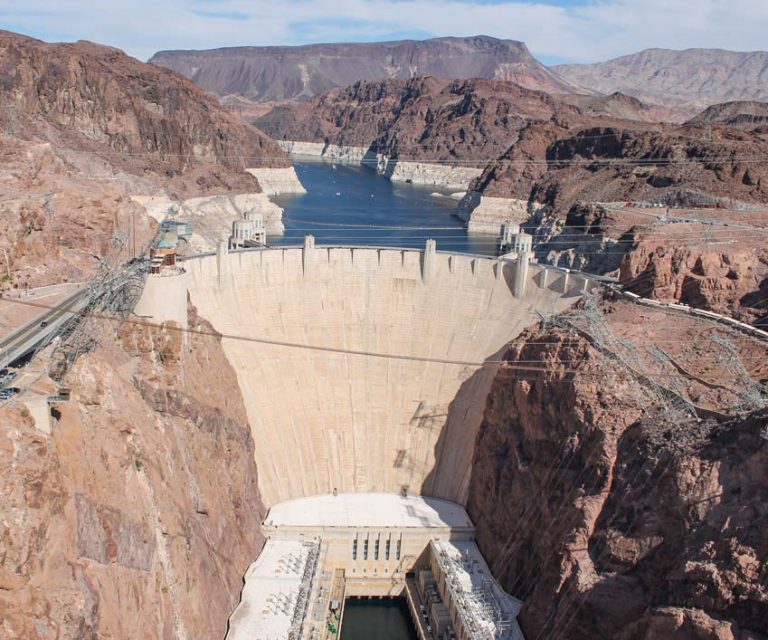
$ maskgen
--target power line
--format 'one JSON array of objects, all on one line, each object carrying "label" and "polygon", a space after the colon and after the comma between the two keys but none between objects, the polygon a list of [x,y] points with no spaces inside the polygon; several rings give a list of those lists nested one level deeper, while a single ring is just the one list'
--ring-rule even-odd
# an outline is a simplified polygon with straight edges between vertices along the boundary
[{"label": "power line", "polygon": [[[437,158],[397,158],[387,157],[388,162],[395,164],[426,164],[452,166],[465,166],[481,169],[492,163],[507,165],[542,166],[562,167],[567,166],[592,166],[596,165],[614,166],[619,165],[634,166],[638,165],[663,166],[687,165],[706,163],[763,163],[768,159],[768,155],[735,156],[731,155],[709,156],[700,154],[679,158],[593,158],[571,159],[511,159],[498,156],[465,160]],[[52,151],[64,153],[110,157],[147,157],[160,159],[169,158],[197,160],[202,162],[226,159],[249,160],[256,160],[260,163],[269,162],[287,163],[286,167],[274,167],[261,164],[249,168],[290,168],[297,159],[301,165],[301,158],[296,156],[273,156],[234,154],[214,154],[209,158],[192,153],[173,153],[160,150],[146,152],[107,150],[86,150],[58,147],[51,147]],[[320,156],[315,161],[313,156],[308,162],[316,161],[331,162],[336,164],[356,166],[377,165],[377,161],[351,163]],[[563,139],[559,141],[578,140],[584,138],[575,137]]]},{"label": "power line", "polygon": [[[272,346],[320,352],[369,357],[391,360],[405,360],[425,363],[480,367],[487,365],[505,365],[516,369],[518,364],[527,365],[519,368],[532,371],[551,371],[561,373],[586,373],[578,369],[564,369],[556,367],[536,367],[532,365],[541,364],[542,360],[523,360],[489,359],[482,361],[477,361],[397,354],[333,347],[321,345],[311,345],[283,340],[223,333],[214,330],[196,329],[138,320],[118,318],[107,314],[92,312],[87,317],[114,322],[132,324],[143,327],[151,327],[164,330],[242,342],[250,342]],[[53,310],[59,308],[55,305],[17,299],[1,298],[7,302],[49,310]],[[571,360],[557,360],[558,364],[569,365],[574,362],[582,362],[581,358]],[[559,345],[559,342],[542,341],[523,344]],[[760,354],[752,354],[756,362],[762,362],[765,357]],[[540,314],[531,312],[527,316],[541,318]],[[73,317],[83,314],[72,313]],[[508,341],[515,340],[511,336]]]}]

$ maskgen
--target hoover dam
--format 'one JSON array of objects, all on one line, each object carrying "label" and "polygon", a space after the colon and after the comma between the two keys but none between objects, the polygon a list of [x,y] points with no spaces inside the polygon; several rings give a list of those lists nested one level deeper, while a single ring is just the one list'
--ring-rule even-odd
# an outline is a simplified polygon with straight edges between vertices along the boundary
[{"label": "hoover dam", "polygon": [[[465,511],[475,438],[504,345],[542,317],[568,309],[593,284],[586,277],[532,262],[529,250],[503,258],[443,253],[429,240],[424,251],[369,247],[317,247],[310,235],[300,247],[231,251],[223,242],[216,253],[189,257],[175,273],[150,275],[135,313],[156,322],[174,321],[185,325],[188,303],[222,335],[223,350],[236,373],[254,440],[261,496],[269,511],[262,528],[269,541],[246,577],[242,603],[230,620],[230,637],[327,637],[330,595],[341,574],[343,586],[335,589],[347,595],[401,595],[407,588],[406,575],[420,576],[424,593],[447,557],[474,558],[472,566],[485,566],[474,541],[474,528]],[[500,605],[491,611],[456,600],[455,637],[518,637],[512,623],[517,604],[492,581],[499,594],[490,599]],[[471,636],[462,614],[479,621],[485,614],[489,625],[506,610],[510,635]],[[283,593],[291,593],[280,607],[266,606]],[[414,586],[408,595],[415,613],[419,589]],[[450,609],[451,595],[443,592],[439,605]],[[296,580],[290,589],[282,583],[292,571]],[[468,559],[468,593],[475,593]],[[470,546],[438,550],[435,543]],[[485,567],[483,586],[491,574]]]}]

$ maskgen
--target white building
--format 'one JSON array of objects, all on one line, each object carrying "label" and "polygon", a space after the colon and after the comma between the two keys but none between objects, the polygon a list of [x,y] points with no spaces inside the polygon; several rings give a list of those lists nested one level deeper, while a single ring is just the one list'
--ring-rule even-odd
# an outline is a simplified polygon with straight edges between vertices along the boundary
[{"label": "white building", "polygon": [[232,230],[229,244],[232,249],[263,245],[266,245],[266,232],[262,213],[254,211],[248,211],[243,215],[243,219],[233,221]]},{"label": "white building", "polygon": [[530,253],[532,250],[532,236],[520,231],[520,225],[512,223],[511,221],[507,221],[502,225],[497,250],[499,255]]}]

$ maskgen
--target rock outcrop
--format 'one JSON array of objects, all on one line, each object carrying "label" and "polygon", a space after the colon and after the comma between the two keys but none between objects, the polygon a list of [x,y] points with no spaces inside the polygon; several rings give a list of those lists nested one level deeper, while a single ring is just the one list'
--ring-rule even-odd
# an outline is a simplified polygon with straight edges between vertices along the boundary
[{"label": "rock outcrop", "polygon": [[755,101],[735,101],[726,103],[713,105],[687,122],[691,124],[721,124],[764,134],[768,132],[768,103]]},{"label": "rock outcrop", "polygon": [[[533,330],[513,343],[494,382],[476,447],[468,507],[478,530],[478,542],[494,572],[510,593],[526,599],[519,618],[527,637],[648,639],[659,638],[765,639],[768,604],[766,565],[768,547],[761,533],[767,518],[768,413],[743,404],[741,387],[768,378],[763,344],[681,315],[613,303],[604,307],[606,331],[621,343],[620,351],[605,352],[582,334],[555,328]],[[653,385],[674,388],[699,409],[699,422],[669,409]],[[728,378],[730,355],[712,342],[715,335],[732,343],[751,380]],[[748,413],[726,419],[736,405]],[[667,355],[660,360],[651,354],[652,347]],[[719,415],[719,423],[706,415]]]},{"label": "rock outcrop", "polygon": [[237,95],[251,100],[266,101],[309,98],[333,88],[350,85],[360,80],[406,79],[416,76],[432,75],[452,79],[483,78],[509,80],[526,87],[553,92],[569,92],[573,87],[532,57],[524,43],[510,40],[500,40],[485,36],[461,38],[438,38],[422,41],[411,40],[375,43],[343,44],[320,44],[290,47],[240,47],[201,51],[163,51],[155,54],[149,62],[180,72],[204,88],[221,96]]},{"label": "rock outcrop", "polygon": [[768,147],[768,141],[757,135],[730,129],[718,129],[707,140],[700,129],[668,127],[651,131],[625,122],[624,126],[594,127],[582,129],[552,143],[545,151],[549,170],[532,189],[531,198],[565,212],[577,200],[606,202],[629,201],[661,202],[673,206],[685,201],[688,194],[700,194],[700,199],[712,205],[736,202],[756,203],[768,201],[768,176],[761,167],[750,161],[755,154],[763,154]]},{"label": "rock outcrop", "polygon": [[[751,324],[768,313],[768,251],[765,244],[765,232],[722,228],[715,232],[706,226],[693,224],[681,225],[662,233],[655,232],[639,238],[637,243],[622,259],[619,275],[626,287],[639,295],[668,302],[677,302],[731,316]],[[717,242],[724,230],[728,234],[726,242]]]},{"label": "rock outcrop", "polygon": [[227,617],[238,601],[243,572],[260,549],[259,523],[264,514],[259,496],[251,435],[233,371],[224,357],[218,336],[192,312],[189,323],[195,331],[184,338],[172,324],[159,329],[127,323],[116,337],[113,324],[106,327],[101,347],[79,359],[66,381],[72,390],[71,402],[55,406],[52,431],[41,429],[21,404],[0,407],[0,475],[4,489],[0,498],[0,635],[9,638],[223,638]]}]

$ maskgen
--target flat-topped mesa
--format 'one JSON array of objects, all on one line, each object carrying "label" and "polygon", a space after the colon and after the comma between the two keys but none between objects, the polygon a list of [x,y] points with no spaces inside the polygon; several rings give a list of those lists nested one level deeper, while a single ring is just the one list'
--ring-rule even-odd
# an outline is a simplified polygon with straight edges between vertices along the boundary
[{"label": "flat-topped mesa", "polygon": [[304,99],[338,86],[345,86],[361,80],[405,79],[417,75],[432,75],[449,78],[494,78],[513,81],[521,85],[546,91],[563,92],[573,91],[574,87],[555,74],[532,56],[524,43],[485,36],[471,36],[370,43],[335,43],[298,46],[246,47],[232,47],[200,51],[162,51],[155,54],[149,62],[181,72],[206,89],[221,96],[240,96],[243,104],[291,99]]},{"label": "flat-topped mesa", "polygon": [[219,253],[184,261],[190,301],[223,337],[223,348],[238,376],[255,442],[261,494],[267,504],[320,493],[376,491],[422,493],[465,503],[474,438],[497,365],[494,355],[539,316],[564,310],[579,299],[587,280],[536,264],[437,252],[433,244],[425,251],[363,247],[316,247],[310,238],[304,247],[230,252],[224,242]]}]

